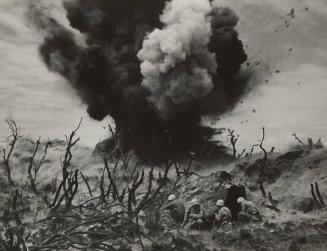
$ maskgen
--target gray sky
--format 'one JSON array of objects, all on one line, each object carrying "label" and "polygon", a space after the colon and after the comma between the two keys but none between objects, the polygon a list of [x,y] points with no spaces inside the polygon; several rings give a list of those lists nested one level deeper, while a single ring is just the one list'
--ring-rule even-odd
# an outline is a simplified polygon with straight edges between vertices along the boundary
[{"label": "gray sky", "polygon": [[[80,130],[81,138],[81,143],[92,146],[106,135],[103,127],[106,122],[96,122],[90,119],[86,112],[86,107],[82,103],[73,90],[65,81],[61,76],[48,71],[38,55],[38,47],[42,41],[42,37],[33,29],[29,26],[24,17],[28,0],[0,0],[0,110],[0,136],[7,135],[7,127],[4,121],[10,111],[22,128],[24,134],[34,137],[41,135],[44,139],[57,137],[63,138],[65,134],[69,134],[77,125],[82,116],[84,121]],[[53,15],[63,23],[68,25],[62,8],[59,0],[45,0]]]},{"label": "gray sky", "polygon": [[[254,87],[237,107],[216,124],[217,127],[231,127],[240,133],[240,147],[251,146],[260,136],[260,127],[267,126],[267,146],[273,145],[280,149],[285,148],[292,140],[292,133],[296,132],[301,136],[322,137],[326,142],[327,130],[327,118],[326,114],[327,104],[327,0],[217,0],[215,4],[232,7],[240,17],[238,28],[241,37],[247,47],[250,62],[256,73],[256,78],[251,81]],[[48,71],[38,56],[37,48],[43,39],[25,22],[24,14],[28,0],[0,0],[0,135],[6,135],[7,129],[4,120],[10,111],[24,130],[25,135],[49,137],[62,137],[76,126],[80,117],[84,117],[84,122],[80,132],[82,144],[92,146],[106,135],[103,127],[107,122],[95,122],[88,118],[84,106],[63,78]],[[48,0],[43,2],[50,6],[51,13],[63,23],[67,25],[59,0]],[[294,7],[295,17],[287,16]]]},{"label": "gray sky", "polygon": [[[269,0],[264,1],[244,0],[220,0],[215,3],[229,6],[237,12],[240,18],[238,29],[243,40],[247,46],[247,51],[256,73],[256,78],[250,82],[258,86],[250,91],[247,97],[243,98],[244,102],[238,105],[236,109],[224,116],[219,125],[233,128],[240,133],[240,145],[246,147],[261,136],[260,128],[265,125],[267,133],[267,145],[283,149],[293,140],[292,133],[296,133],[300,136],[327,139],[327,55],[327,0],[321,0]],[[294,18],[288,15],[294,9]]]}]

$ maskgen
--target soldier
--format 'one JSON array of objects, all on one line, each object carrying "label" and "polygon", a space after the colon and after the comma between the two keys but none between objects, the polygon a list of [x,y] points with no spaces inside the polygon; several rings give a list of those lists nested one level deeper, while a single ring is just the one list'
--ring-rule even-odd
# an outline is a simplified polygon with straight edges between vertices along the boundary
[{"label": "soldier", "polygon": [[232,215],[230,209],[226,207],[225,206],[224,200],[218,200],[216,204],[217,208],[218,208],[215,214],[215,222],[214,226],[215,226],[219,228],[227,228],[231,227],[232,223]]},{"label": "soldier", "polygon": [[175,222],[180,224],[183,223],[185,212],[185,207],[183,203],[181,201],[177,200],[176,201],[176,196],[173,194],[172,194],[168,196],[168,199],[169,203],[164,209],[164,210],[168,210],[171,217]]},{"label": "soldier", "polygon": [[204,216],[204,211],[202,207],[199,203],[197,199],[192,199],[190,206],[187,211],[184,218],[183,224],[182,226],[188,229],[193,228],[198,228],[198,230],[203,222]]},{"label": "soldier", "polygon": [[242,197],[239,197],[237,200],[237,204],[238,202],[241,206],[241,212],[239,212],[238,217],[239,222],[244,223],[248,223],[252,221],[261,221],[262,219],[262,217],[257,208],[252,201],[246,200]]}]

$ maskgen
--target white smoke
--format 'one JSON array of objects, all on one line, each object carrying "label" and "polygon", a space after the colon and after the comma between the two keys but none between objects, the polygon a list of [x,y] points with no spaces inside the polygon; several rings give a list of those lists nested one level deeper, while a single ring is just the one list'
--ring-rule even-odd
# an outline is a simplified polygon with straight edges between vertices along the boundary
[{"label": "white smoke", "polygon": [[213,86],[211,75],[216,72],[217,64],[216,66],[215,55],[208,50],[208,46],[212,32],[209,14],[212,10],[209,0],[172,0],[166,7],[160,19],[163,24],[163,29],[156,29],[146,37],[143,43],[143,48],[138,52],[138,57],[141,61],[141,72],[144,78],[141,85],[149,90],[151,94],[147,101],[152,103],[161,117],[168,119],[172,112],[179,106],[185,106],[207,95],[212,90]]}]

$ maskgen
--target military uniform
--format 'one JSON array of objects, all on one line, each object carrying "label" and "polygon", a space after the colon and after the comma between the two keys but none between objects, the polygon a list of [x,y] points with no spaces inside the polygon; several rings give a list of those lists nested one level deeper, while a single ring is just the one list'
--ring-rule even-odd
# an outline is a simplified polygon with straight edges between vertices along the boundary
[{"label": "military uniform", "polygon": [[169,210],[169,213],[172,219],[177,223],[182,223],[184,219],[185,212],[185,208],[184,204],[180,201],[176,201],[172,202],[165,207],[165,210]]},{"label": "military uniform", "polygon": [[239,214],[238,216],[238,220],[243,223],[248,223],[252,221],[261,221],[262,218],[258,210],[254,204],[254,203],[250,201],[245,200],[241,202],[241,206],[242,210]]},{"label": "military uniform", "polygon": [[221,230],[226,231],[232,227],[232,216],[231,211],[226,207],[224,206],[220,208],[216,214],[215,212],[215,222],[214,226],[220,229]]}]

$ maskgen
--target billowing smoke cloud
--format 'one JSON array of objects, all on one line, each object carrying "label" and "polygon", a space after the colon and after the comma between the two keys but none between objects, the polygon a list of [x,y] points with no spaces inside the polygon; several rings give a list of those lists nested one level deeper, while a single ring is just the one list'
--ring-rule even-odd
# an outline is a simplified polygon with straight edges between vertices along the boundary
[{"label": "billowing smoke cloud", "polygon": [[77,43],[74,34],[49,15],[49,11],[45,10],[39,5],[30,6],[29,18],[44,35],[44,41],[39,50],[42,59],[50,70],[63,75],[77,89],[79,94],[88,107],[87,111],[92,118],[100,120],[109,115],[114,119],[119,140],[115,143],[121,153],[132,149],[141,156],[164,157],[173,153],[185,153],[191,151],[198,151],[213,134],[213,130],[202,126],[200,122],[202,114],[221,113],[230,108],[244,90],[245,85],[234,79],[246,57],[242,44],[234,28],[239,20],[233,11],[227,8],[214,7],[210,0],[173,0],[169,2],[162,0],[140,0],[136,2],[132,0],[71,0],[64,3],[70,25],[85,36],[84,46]]},{"label": "billowing smoke cloud", "polygon": [[32,4],[31,3],[28,14],[28,18],[38,27],[45,37],[44,42],[39,49],[41,55],[49,70],[57,72],[65,76],[72,81],[73,77],[74,68],[71,63],[76,59],[80,52],[80,48],[76,44],[73,34],[69,31],[62,25],[55,20],[54,18],[43,15],[48,9],[41,8],[38,2],[36,2]]},{"label": "billowing smoke cloud", "polygon": [[212,32],[210,20],[208,16],[211,11],[210,3],[206,0],[174,0],[168,3],[160,19],[164,26],[162,29],[156,29],[150,34],[147,37],[143,43],[143,47],[138,56],[141,61],[141,72],[144,77],[141,85],[148,89],[152,94],[147,98],[153,104],[163,118],[169,119],[173,110],[174,110],[180,105],[187,105],[203,97],[207,96],[213,87],[211,74],[215,74],[217,67],[214,54],[208,50],[208,46]]},{"label": "billowing smoke cloud", "polygon": [[218,65],[218,75],[219,75],[225,78],[230,79],[237,74],[240,69],[241,64],[246,61],[247,57],[243,49],[242,42],[238,39],[238,35],[235,29],[234,29],[238,22],[238,18],[234,11],[229,8],[225,7],[220,7],[214,6],[211,13],[212,19],[211,23],[212,25],[213,33],[210,44],[210,50],[215,52]]}]

